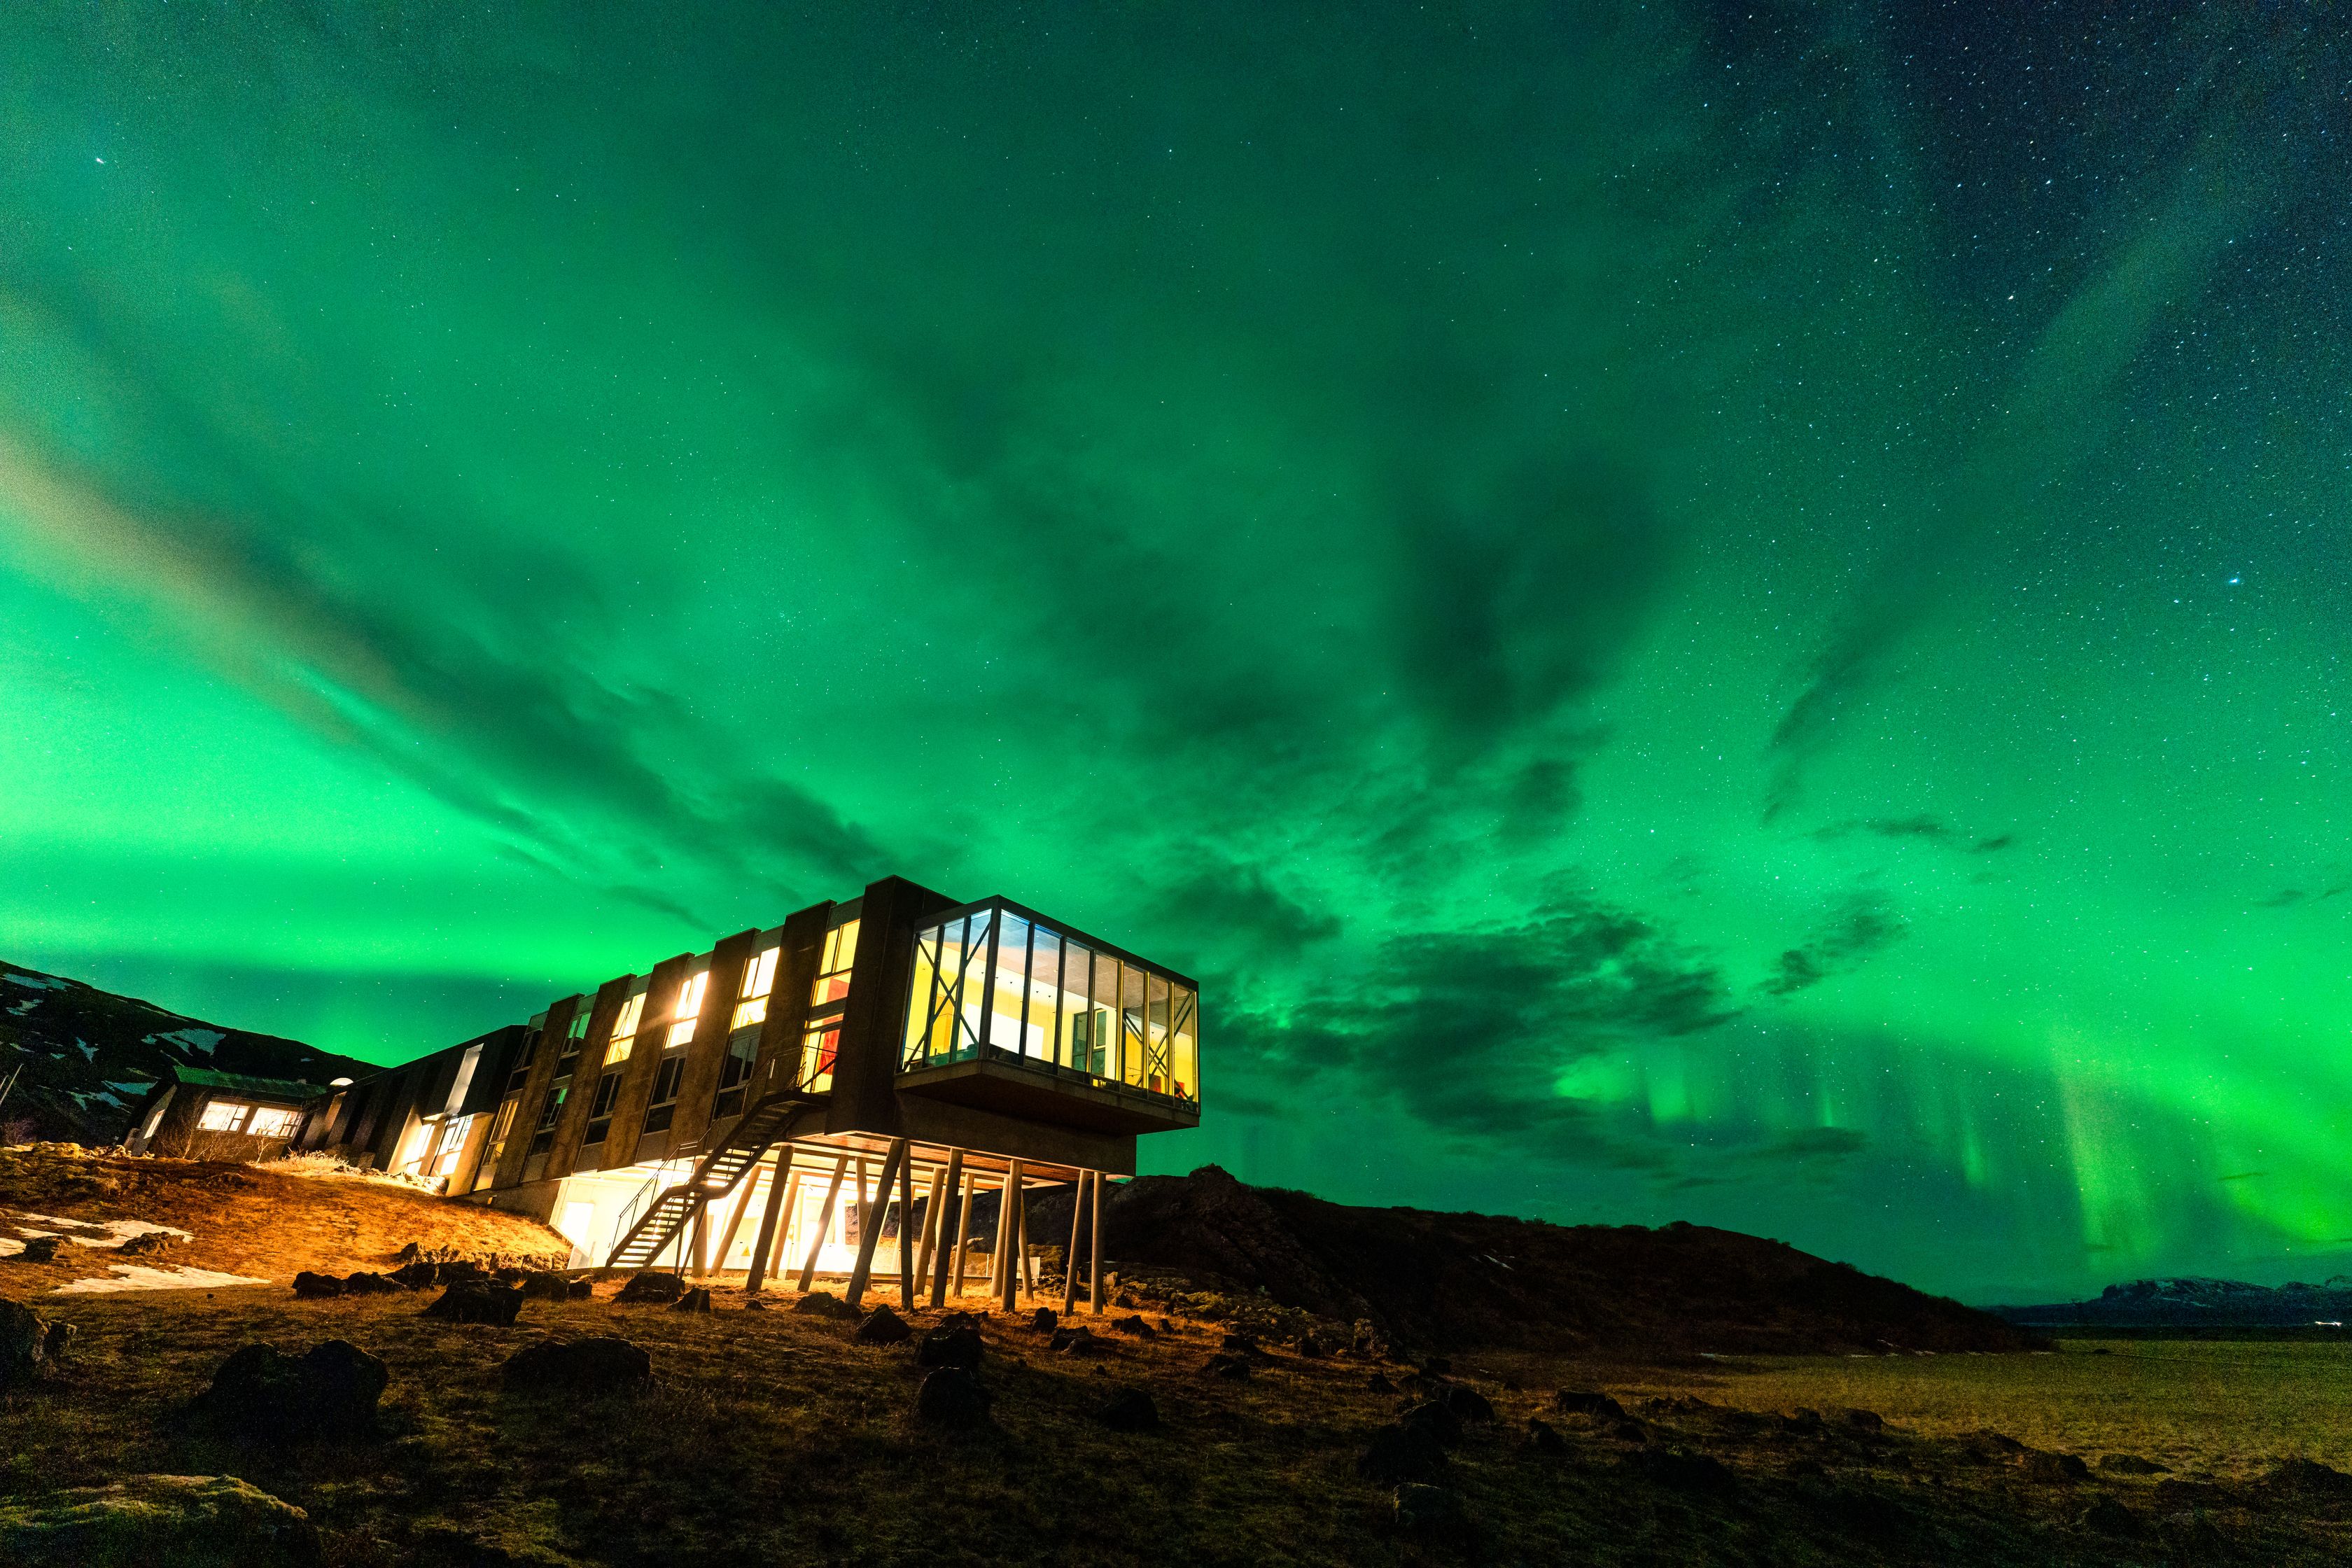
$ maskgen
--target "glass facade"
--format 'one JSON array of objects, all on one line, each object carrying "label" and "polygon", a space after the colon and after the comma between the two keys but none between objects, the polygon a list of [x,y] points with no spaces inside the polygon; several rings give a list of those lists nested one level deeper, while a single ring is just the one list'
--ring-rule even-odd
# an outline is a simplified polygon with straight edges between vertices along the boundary
[{"label": "glass facade", "polygon": [[901,1058],[901,1070],[992,1055],[1197,1104],[1197,990],[1190,982],[998,900],[953,911],[918,933]]}]

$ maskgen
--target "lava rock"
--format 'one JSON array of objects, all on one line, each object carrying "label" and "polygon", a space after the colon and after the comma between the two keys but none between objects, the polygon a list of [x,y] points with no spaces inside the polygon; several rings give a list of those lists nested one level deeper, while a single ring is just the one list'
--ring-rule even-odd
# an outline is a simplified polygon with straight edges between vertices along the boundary
[{"label": "lava rock", "polygon": [[1556,1454],[1567,1452],[1570,1446],[1564,1436],[1549,1424],[1538,1418],[1530,1418],[1527,1424],[1527,1446],[1537,1452]]},{"label": "lava rock", "polygon": [[841,1319],[855,1318],[856,1310],[839,1299],[825,1291],[810,1291],[797,1300],[791,1310],[796,1313]]},{"label": "lava rock", "polygon": [[571,1299],[573,1282],[566,1274],[553,1271],[533,1271],[523,1274],[520,1283],[525,1300],[560,1301]]},{"label": "lava rock", "polygon": [[574,1300],[584,1300],[593,1299],[593,1283],[591,1279],[583,1278],[570,1281],[569,1298]]},{"label": "lava rock", "polygon": [[1397,1391],[1395,1384],[1383,1373],[1376,1371],[1369,1375],[1365,1385],[1370,1392],[1379,1394],[1394,1394]]},{"label": "lava rock", "polygon": [[2044,1484],[2067,1485],[2088,1479],[2088,1466],[2079,1458],[2071,1454],[2028,1450],[2021,1462],[2029,1479]]},{"label": "lava rock", "polygon": [[1095,1420],[1114,1431],[1133,1433],[1160,1431],[1163,1426],[1153,1399],[1139,1389],[1121,1388],[1096,1414]]},{"label": "lava rock", "polygon": [[511,1390],[525,1393],[596,1394],[625,1386],[640,1386],[651,1381],[652,1373],[648,1352],[631,1342],[617,1337],[597,1336],[565,1342],[549,1341],[526,1346],[509,1357],[500,1368],[503,1382]]},{"label": "lava rock", "polygon": [[669,1310],[707,1314],[712,1310],[712,1300],[709,1288],[697,1287],[684,1291],[670,1306]]},{"label": "lava rock", "polygon": [[1056,1313],[1050,1308],[1039,1307],[1033,1313],[1028,1326],[1034,1331],[1045,1334],[1053,1334],[1056,1330],[1059,1321]]},{"label": "lava rock", "polygon": [[1148,1340],[1158,1337],[1158,1331],[1141,1315],[1130,1315],[1124,1318],[1114,1320],[1110,1325],[1112,1331]]},{"label": "lava rock", "polygon": [[405,1289],[419,1289],[429,1288],[441,1282],[442,1265],[436,1262],[417,1261],[406,1264],[393,1270],[387,1278]]},{"label": "lava rock", "polygon": [[1202,1368],[1204,1374],[1229,1381],[1246,1381],[1253,1376],[1253,1368],[1249,1359],[1239,1355],[1220,1354],[1212,1358]]},{"label": "lava rock", "polygon": [[1409,1533],[1436,1537],[1457,1537],[1466,1532],[1467,1518],[1460,1494],[1447,1488],[1407,1482],[1396,1488],[1393,1499],[1395,1522],[1400,1530]]},{"label": "lava rock", "polygon": [[2103,1497],[2095,1500],[2075,1521],[2077,1527],[2103,1534],[2123,1537],[2134,1536],[2141,1532],[2144,1525],[2138,1515],[2113,1497]]},{"label": "lava rock", "polygon": [[159,1254],[178,1244],[179,1238],[165,1231],[152,1230],[139,1233],[126,1239],[117,1250],[122,1255],[134,1257]]},{"label": "lava rock", "polygon": [[380,1273],[369,1271],[356,1271],[342,1279],[343,1294],[351,1296],[378,1294],[400,1293],[406,1288]]},{"label": "lava rock", "polygon": [[1221,1348],[1224,1353],[1246,1356],[1255,1359],[1263,1357],[1265,1353],[1254,1336],[1244,1333],[1227,1333],[1223,1337]]},{"label": "lava rock", "polygon": [[1087,1327],[1056,1330],[1049,1342],[1049,1350],[1081,1357],[1101,1356],[1108,1352],[1108,1342],[1094,1335]]},{"label": "lava rock", "polygon": [[1450,1377],[1454,1372],[1450,1359],[1432,1355],[1422,1362],[1420,1371],[1425,1376],[1435,1378]]},{"label": "lava rock", "polygon": [[927,1374],[919,1388],[917,1404],[917,1415],[923,1421],[957,1429],[969,1429],[987,1424],[992,1397],[970,1369],[959,1366],[941,1366]]},{"label": "lava rock", "polygon": [[904,1342],[912,1337],[913,1330],[886,1303],[878,1306],[857,1328],[854,1338],[862,1342],[879,1344],[897,1344]]},{"label": "lava rock", "polygon": [[1399,1418],[1402,1425],[1426,1428],[1442,1445],[1449,1447],[1458,1443],[1463,1436],[1463,1422],[1448,1405],[1441,1401],[1432,1400],[1414,1405],[1403,1412]]},{"label": "lava rock", "polygon": [[1315,1359],[1321,1359],[1329,1353],[1328,1349],[1318,1336],[1310,1331],[1300,1335],[1294,1345],[1299,1356]]},{"label": "lava rock", "polygon": [[346,1283],[340,1278],[306,1270],[296,1273],[291,1289],[298,1299],[326,1299],[342,1297],[346,1292]]},{"label": "lava rock", "polygon": [[1377,1429],[1355,1465],[1359,1476],[1380,1484],[1392,1485],[1411,1481],[1424,1481],[1445,1471],[1448,1462],[1443,1445],[1425,1427],[1410,1426],[1399,1422]]},{"label": "lava rock", "polygon": [[676,1302],[685,1294],[686,1287],[679,1276],[663,1271],[648,1270],[638,1272],[626,1281],[615,1298],[616,1302],[625,1304],[649,1304],[665,1305]]},{"label": "lava rock", "polygon": [[34,1237],[25,1240],[20,1252],[16,1254],[17,1260],[27,1263],[49,1263],[55,1261],[61,1238],[50,1236]]},{"label": "lava rock", "polygon": [[2263,1478],[2263,1485],[2271,1489],[2294,1492],[2306,1497],[2340,1499],[2352,1496],[2352,1477],[2324,1463],[2299,1458],[2281,1464]]},{"label": "lava rock", "polygon": [[2168,1467],[2132,1455],[2125,1454],[2110,1454],[2101,1457],[2096,1468],[2102,1473],[2137,1476],[2169,1474]]},{"label": "lava rock", "polygon": [[503,1289],[485,1281],[462,1281],[449,1285],[443,1294],[419,1314],[455,1323],[512,1326],[525,1299],[521,1289]]},{"label": "lava rock", "polygon": [[51,1363],[62,1362],[71,1352],[72,1342],[79,1333],[78,1326],[70,1322],[60,1321],[51,1321],[47,1323],[43,1340],[44,1356]]},{"label": "lava rock", "polygon": [[155,1563],[204,1568],[312,1568],[321,1560],[319,1534],[305,1512],[234,1477],[143,1475],[102,1487],[72,1489],[33,1500],[0,1503],[0,1561],[25,1568],[90,1568],[101,1564]]},{"label": "lava rock", "polygon": [[1465,1423],[1492,1423],[1496,1417],[1496,1412],[1491,1402],[1477,1391],[1465,1385],[1455,1384],[1447,1387],[1443,1395],[1443,1403],[1453,1415]]},{"label": "lava rock", "polygon": [[48,1359],[47,1342],[49,1324],[26,1305],[0,1298],[0,1389],[29,1381],[44,1372]]},{"label": "lava rock", "polygon": [[315,1345],[299,1356],[289,1356],[268,1342],[249,1342],[230,1354],[216,1370],[210,1386],[196,1397],[194,1408],[228,1431],[248,1437],[281,1440],[310,1437],[352,1438],[367,1436],[374,1427],[378,1402],[390,1378],[383,1362],[343,1340],[331,1340]]},{"label": "lava rock", "polygon": [[984,1346],[977,1328],[964,1324],[933,1330],[924,1335],[918,1347],[917,1364],[926,1367],[975,1371],[981,1363]]},{"label": "lava rock", "polygon": [[1736,1489],[1738,1477],[1729,1468],[1709,1456],[1652,1448],[1626,1456],[1621,1463],[1648,1479],[1683,1491],[1721,1493]]},{"label": "lava rock", "polygon": [[1866,1432],[1876,1433],[1885,1430],[1885,1420],[1876,1413],[1864,1409],[1849,1409],[1843,1413],[1843,1418],[1850,1426]]},{"label": "lava rock", "polygon": [[1622,1406],[1613,1397],[1596,1392],[1560,1389],[1554,1394],[1554,1408],[1563,1412],[1621,1419],[1627,1415]]}]

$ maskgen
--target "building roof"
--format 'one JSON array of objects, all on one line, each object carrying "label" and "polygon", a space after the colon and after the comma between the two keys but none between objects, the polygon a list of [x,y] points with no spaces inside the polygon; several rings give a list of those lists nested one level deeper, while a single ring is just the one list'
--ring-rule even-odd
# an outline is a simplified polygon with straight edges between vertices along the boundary
[{"label": "building roof", "polygon": [[308,1101],[329,1092],[329,1087],[300,1080],[258,1077],[176,1064],[170,1068],[171,1076],[183,1085],[224,1089],[260,1098],[293,1101]]}]

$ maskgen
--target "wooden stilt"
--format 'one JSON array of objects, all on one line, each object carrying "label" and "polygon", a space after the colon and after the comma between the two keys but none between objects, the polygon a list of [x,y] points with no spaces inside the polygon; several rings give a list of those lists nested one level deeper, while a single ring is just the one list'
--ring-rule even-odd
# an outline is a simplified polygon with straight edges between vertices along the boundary
[{"label": "wooden stilt", "polygon": [[1009,1314],[1018,1310],[1017,1292],[1021,1279],[1020,1253],[1024,1184],[1022,1161],[1012,1161],[1005,1184],[1005,1199],[999,1217],[999,1251],[1003,1258],[1003,1272],[1000,1279],[1003,1310]]},{"label": "wooden stilt", "polygon": [[944,1177],[944,1188],[939,1206],[935,1258],[931,1284],[931,1305],[935,1308],[942,1306],[946,1296],[950,1264],[952,1258],[960,1267],[961,1231],[950,1232],[949,1212],[965,1198],[962,1178],[962,1150],[951,1150]]},{"label": "wooden stilt", "polygon": [[913,1158],[910,1151],[902,1154],[899,1163],[899,1201],[897,1246],[902,1310],[914,1310],[917,1272],[915,1266],[915,1238],[912,1233],[916,1223],[912,1175]]},{"label": "wooden stilt", "polygon": [[1020,1248],[1016,1255],[1024,1279],[1024,1290],[1033,1305],[1039,1291],[1039,1267],[1029,1229],[1030,1217],[1026,1192],[1024,1188],[1021,1206],[1022,1222]]},{"label": "wooden stilt", "polygon": [[688,1263],[691,1258],[696,1273],[700,1273],[705,1251],[706,1231],[709,1205],[708,1200],[704,1200],[697,1207],[693,1222],[680,1240],[680,1252],[677,1263],[677,1271],[682,1278],[688,1273]]},{"label": "wooden stilt", "polygon": [[1009,1179],[1000,1178],[996,1188],[999,1200],[999,1216],[992,1236],[985,1294],[992,1310],[1002,1302],[1004,1262],[1009,1252],[1006,1232],[1011,1208],[1011,1186]]},{"label": "wooden stilt", "polygon": [[1098,1316],[1103,1313],[1105,1306],[1102,1289],[1103,1237],[1103,1173],[1097,1171],[1090,1173],[1093,1194],[1091,1219],[1090,1279],[1089,1292],[1090,1314]]},{"label": "wooden stilt", "polygon": [[756,1169],[744,1179],[742,1189],[732,1206],[730,1217],[713,1257],[705,1261],[705,1273],[724,1272],[726,1263],[760,1182],[760,1173]]},{"label": "wooden stilt", "polygon": [[794,1166],[786,1179],[784,1197],[769,1261],[770,1277],[780,1277],[784,1272],[788,1240],[797,1223],[799,1189],[803,1183],[802,1173]]},{"label": "wooden stilt", "polygon": [[943,1203],[944,1170],[935,1168],[931,1176],[925,1206],[919,1254],[914,1272],[919,1287],[931,1291],[936,1305],[937,1291],[931,1286],[934,1258],[943,1228]]},{"label": "wooden stilt", "polygon": [[851,1157],[845,1153],[839,1157],[825,1197],[814,1237],[811,1240],[804,1265],[800,1276],[798,1288],[804,1293],[811,1289],[819,1251],[831,1224]]},{"label": "wooden stilt", "polygon": [[768,1196],[754,1245],[746,1284],[747,1295],[758,1295],[773,1266],[771,1250],[780,1252],[782,1244],[778,1223],[785,1211],[787,1193],[798,1182],[796,1170],[788,1180],[787,1172],[792,1161],[789,1145],[778,1150],[770,1178]]},{"label": "wooden stilt", "polygon": [[[973,1204],[974,1184],[967,1182],[961,1193],[952,1260],[952,1296],[960,1300],[963,1294],[971,1209]],[[961,1151],[950,1163],[960,1162]]]},{"label": "wooden stilt", "polygon": [[1065,1289],[1060,1310],[1065,1319],[1071,1314],[1076,1299],[1077,1281],[1080,1274],[1079,1258],[1080,1226],[1085,1205],[1087,1183],[1085,1172],[1079,1172],[1077,1180],[1073,1185],[1073,1213],[1067,1246],[1065,1254]]},{"label": "wooden stilt", "polygon": [[856,1183],[855,1211],[857,1216],[856,1226],[861,1240],[868,1226],[870,1206],[867,1182],[868,1171],[866,1160],[858,1157],[855,1162]]},{"label": "wooden stilt", "polygon": [[[856,1261],[844,1300],[853,1309],[862,1307],[863,1295],[870,1279],[872,1262],[882,1226],[880,1222],[890,1187],[908,1152],[908,1139],[894,1139],[886,1154],[874,1199],[866,1206]],[[863,1161],[859,1179],[864,1180]]]}]

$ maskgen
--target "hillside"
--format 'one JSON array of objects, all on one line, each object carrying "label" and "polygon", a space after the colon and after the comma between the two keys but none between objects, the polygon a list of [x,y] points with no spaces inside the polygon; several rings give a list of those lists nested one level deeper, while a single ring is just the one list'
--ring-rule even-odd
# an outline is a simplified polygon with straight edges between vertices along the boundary
[{"label": "hillside", "polygon": [[1990,1310],[2008,1321],[2028,1326],[2151,1329],[2258,1328],[2301,1328],[2352,1322],[2352,1277],[2338,1276],[2318,1285],[2295,1282],[2272,1288],[2228,1279],[2189,1277],[2143,1279],[2107,1287],[2097,1299],[2072,1302],[1996,1307]]},{"label": "hillside", "polygon": [[130,1127],[133,1108],[168,1063],[179,1063],[263,1077],[305,1079],[322,1084],[339,1076],[355,1077],[376,1070],[371,1064],[316,1049],[299,1041],[210,1024],[69,979],[0,963],[0,1079],[23,1065],[23,1074],[0,1110],[0,1126],[29,1121],[29,1137],[91,1144],[118,1143]]},{"label": "hillside", "polygon": [[[1761,1238],[1701,1226],[1565,1226],[1498,1216],[1343,1205],[1289,1190],[1250,1187],[1213,1165],[1183,1177],[1145,1176],[1115,1190],[1106,1211],[1106,1252],[1127,1268],[1162,1268],[1346,1323],[1367,1321],[1398,1342],[1419,1346],[1507,1345],[1594,1352],[1806,1352],[2023,1349],[2036,1342],[2030,1333],[1988,1314]],[[1070,1213],[1066,1194],[1039,1205],[1032,1236],[1048,1245],[1066,1237]]]}]

